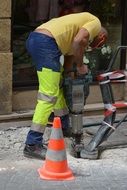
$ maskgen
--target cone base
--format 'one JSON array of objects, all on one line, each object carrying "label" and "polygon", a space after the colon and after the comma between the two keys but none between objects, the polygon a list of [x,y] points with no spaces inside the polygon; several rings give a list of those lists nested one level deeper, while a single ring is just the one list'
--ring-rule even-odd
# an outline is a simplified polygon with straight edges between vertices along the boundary
[{"label": "cone base", "polygon": [[74,180],[75,178],[72,173],[71,169],[67,168],[69,169],[65,172],[61,173],[56,173],[48,171],[44,168],[46,167],[44,165],[43,167],[38,169],[39,174],[41,179],[50,180]]}]

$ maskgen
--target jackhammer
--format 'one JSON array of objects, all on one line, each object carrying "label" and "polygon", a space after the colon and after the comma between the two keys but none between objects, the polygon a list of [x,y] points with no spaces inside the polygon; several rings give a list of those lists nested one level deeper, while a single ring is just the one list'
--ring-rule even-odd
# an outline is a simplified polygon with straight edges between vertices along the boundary
[{"label": "jackhammer", "polygon": [[[73,78],[69,77],[65,77],[64,85],[65,97],[70,113],[72,132],[72,148],[74,152],[74,156],[76,157],[80,157],[88,159],[97,159],[98,157],[98,146],[110,136],[119,125],[120,127],[121,121],[117,126],[113,126],[116,116],[116,112],[117,104],[115,104],[115,102],[112,90],[111,83],[111,75],[115,73],[119,75],[116,71],[112,72],[111,71],[113,65],[116,59],[119,50],[123,49],[127,49],[127,46],[121,46],[119,47],[118,47],[116,52],[112,58],[106,71],[101,74],[98,75],[97,78],[99,82],[103,101],[104,105],[104,118],[100,127],[94,136],[91,140],[88,145],[84,146],[82,142],[83,128],[83,118],[84,106],[87,98],[89,94],[89,86],[92,81],[92,77],[91,72],[85,75],[81,76],[77,76],[76,69],[75,72],[75,77]],[[124,78],[124,74],[120,74],[120,77]],[[127,115],[123,118],[123,120],[122,121],[126,119]]]},{"label": "jackhammer", "polygon": [[74,156],[76,157],[80,157],[80,151],[82,150],[83,146],[82,142],[83,128],[83,120],[84,106],[87,98],[89,94],[89,85],[92,81],[92,76],[90,72],[86,73],[88,74],[78,76],[77,73],[76,68],[73,70],[69,72],[74,72],[74,78],[70,77],[72,76],[65,77],[64,82],[64,93],[65,97],[69,110],[70,114],[72,138],[71,137],[72,142],[71,146],[72,146]]}]

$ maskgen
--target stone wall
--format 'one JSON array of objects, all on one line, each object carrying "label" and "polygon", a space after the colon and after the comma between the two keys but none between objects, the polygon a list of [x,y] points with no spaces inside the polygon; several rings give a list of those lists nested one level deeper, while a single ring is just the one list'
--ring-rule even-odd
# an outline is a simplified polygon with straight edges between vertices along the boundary
[{"label": "stone wall", "polygon": [[8,114],[12,112],[12,62],[11,43],[11,0],[0,0],[0,114]]}]

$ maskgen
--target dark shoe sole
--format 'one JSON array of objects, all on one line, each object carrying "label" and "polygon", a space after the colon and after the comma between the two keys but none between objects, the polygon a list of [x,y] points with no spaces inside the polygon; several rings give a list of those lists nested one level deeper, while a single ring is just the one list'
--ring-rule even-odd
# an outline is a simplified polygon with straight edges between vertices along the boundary
[{"label": "dark shoe sole", "polygon": [[35,154],[31,154],[27,152],[24,151],[23,153],[24,157],[25,157],[33,159],[45,160],[45,156],[43,156],[43,157]]}]

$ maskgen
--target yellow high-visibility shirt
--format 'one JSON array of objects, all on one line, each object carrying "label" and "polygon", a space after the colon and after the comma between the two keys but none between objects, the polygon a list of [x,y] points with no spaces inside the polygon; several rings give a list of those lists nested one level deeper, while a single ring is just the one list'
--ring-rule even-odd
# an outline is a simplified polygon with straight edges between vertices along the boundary
[{"label": "yellow high-visibility shirt", "polygon": [[57,44],[63,55],[66,55],[71,54],[72,50],[72,43],[74,38],[78,32],[81,28],[85,28],[89,33],[89,40],[92,41],[98,34],[101,28],[101,24],[98,18],[95,16],[87,12],[81,12],[83,13],[79,13],[71,14],[56,18],[52,19],[49,21],[43,24],[38,27],[40,29],[47,29],[53,36],[56,41]]}]

